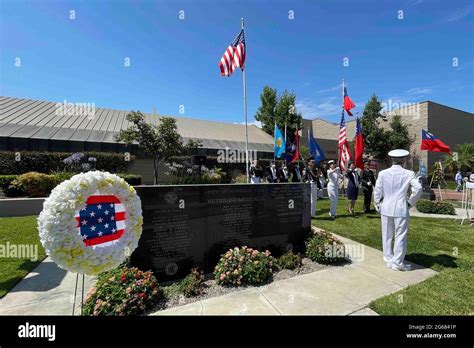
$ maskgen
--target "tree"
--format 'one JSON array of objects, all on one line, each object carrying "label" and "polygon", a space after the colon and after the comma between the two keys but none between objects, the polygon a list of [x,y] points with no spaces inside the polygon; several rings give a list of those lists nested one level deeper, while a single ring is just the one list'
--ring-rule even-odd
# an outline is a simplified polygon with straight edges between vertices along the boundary
[{"label": "tree", "polygon": [[294,141],[296,128],[301,128],[302,115],[296,110],[296,95],[285,90],[281,95],[277,96],[277,90],[267,86],[265,86],[261,95],[260,96],[261,104],[254,118],[262,123],[262,129],[267,133],[273,136],[275,124],[284,132],[285,124],[287,125],[287,139],[290,141]]},{"label": "tree", "polygon": [[388,156],[388,152],[396,148],[409,148],[412,141],[409,137],[408,128],[402,121],[401,116],[395,115],[390,122],[389,129],[384,129],[381,125],[382,122],[387,122],[387,119],[385,115],[381,113],[383,107],[381,102],[376,95],[373,95],[370,100],[366,103],[361,120],[362,133],[364,138],[365,152],[377,160],[382,162],[387,160]]},{"label": "tree", "polygon": [[457,154],[457,161],[453,153],[446,155],[443,160],[443,165],[447,171],[453,173],[460,169],[463,172],[471,171],[474,166],[474,143],[465,143],[456,145],[455,151]]},{"label": "tree", "polygon": [[307,146],[303,145],[300,144],[300,155],[304,160],[308,160],[311,156],[311,154],[309,148]]},{"label": "tree", "polygon": [[261,95],[260,94],[261,105],[258,109],[255,116],[256,120],[261,122],[263,130],[267,133],[273,135],[274,130],[275,116],[275,111],[277,104],[277,91],[269,86],[265,86]]},{"label": "tree", "polygon": [[153,158],[154,170],[154,184],[158,184],[158,166],[161,161],[165,161],[169,162],[171,157],[190,154],[193,149],[201,146],[200,141],[189,140],[186,144],[177,131],[176,119],[169,117],[160,117],[158,126],[146,122],[142,113],[133,111],[125,117],[132,124],[128,129],[120,131],[115,137],[116,141],[121,141],[128,145],[132,145],[136,141],[140,149],[146,154]]},{"label": "tree", "polygon": [[412,142],[410,139],[408,129],[406,125],[402,121],[401,116],[397,115],[392,117],[390,124],[391,129],[390,134],[390,141],[391,149],[400,149],[409,148]]}]

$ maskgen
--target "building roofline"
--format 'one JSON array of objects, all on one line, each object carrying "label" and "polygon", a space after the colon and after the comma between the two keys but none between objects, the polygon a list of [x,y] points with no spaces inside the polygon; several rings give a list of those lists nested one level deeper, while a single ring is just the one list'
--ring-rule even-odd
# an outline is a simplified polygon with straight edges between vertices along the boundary
[{"label": "building roofline", "polygon": [[[312,123],[314,121],[321,121],[325,122],[329,124],[338,126],[339,124],[339,123],[328,121],[322,118],[319,117],[312,119],[303,119]],[[353,119],[354,120],[350,119],[352,120],[346,120],[346,124],[349,123],[354,122],[357,120]]]},{"label": "building roofline", "polygon": [[[124,112],[140,111],[143,115],[155,116],[158,118],[163,117],[167,117],[182,120],[184,121],[187,120],[210,122],[218,124],[233,125],[240,126],[244,126],[246,125],[238,123],[230,122],[218,121],[210,120],[202,118],[186,117],[170,115],[158,114],[154,114],[153,112],[149,112],[141,111],[137,109],[129,109],[131,110],[113,108],[98,106],[96,106],[97,109],[101,109],[113,111]],[[12,98],[24,100],[29,101],[40,102],[44,102],[56,104],[58,103],[62,103],[65,101],[54,101],[42,99],[36,99],[12,96],[0,95],[0,98]],[[252,126],[256,128],[262,129],[252,124],[248,124],[248,126]],[[72,102],[71,100],[67,102]]]}]

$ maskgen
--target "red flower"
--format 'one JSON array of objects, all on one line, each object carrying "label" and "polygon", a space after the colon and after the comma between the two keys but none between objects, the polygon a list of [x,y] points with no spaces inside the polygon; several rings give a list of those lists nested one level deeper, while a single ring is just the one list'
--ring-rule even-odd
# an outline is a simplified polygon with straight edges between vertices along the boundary
[{"label": "red flower", "polygon": [[124,275],[122,275],[121,278],[122,283],[125,283],[126,281],[126,276]]}]

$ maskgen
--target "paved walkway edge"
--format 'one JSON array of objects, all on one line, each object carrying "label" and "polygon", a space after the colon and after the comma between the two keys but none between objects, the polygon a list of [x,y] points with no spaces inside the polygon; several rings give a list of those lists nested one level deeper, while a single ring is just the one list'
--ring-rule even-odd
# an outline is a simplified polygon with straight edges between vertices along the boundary
[{"label": "paved walkway edge", "polygon": [[349,239],[335,235],[344,242],[352,259],[350,264],[343,266],[337,266],[311,273],[297,276],[265,285],[199,301],[185,305],[155,312],[150,315],[378,315],[367,306],[371,301],[398,291],[410,285],[416,284],[438,273],[433,270],[412,263],[413,270],[409,272],[401,272],[388,269],[383,262],[382,252]]}]

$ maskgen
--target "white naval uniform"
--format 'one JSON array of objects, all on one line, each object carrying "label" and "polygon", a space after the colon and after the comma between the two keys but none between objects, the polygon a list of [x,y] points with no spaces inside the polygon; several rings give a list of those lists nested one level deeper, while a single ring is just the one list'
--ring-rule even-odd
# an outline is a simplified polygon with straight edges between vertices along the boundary
[{"label": "white naval uniform", "polygon": [[[407,236],[409,224],[409,205],[413,207],[422,195],[422,187],[414,172],[406,169],[399,165],[393,165],[388,169],[381,171],[378,176],[374,191],[374,200],[376,207],[380,205],[383,250],[384,260],[388,264],[399,268],[403,267],[403,263],[407,247]],[[407,199],[407,191],[411,186],[411,196]],[[394,234],[395,236],[393,251],[391,245]]]},{"label": "white naval uniform", "polygon": [[252,175],[250,179],[252,184],[257,184],[261,183],[261,181],[259,177],[255,175]]},{"label": "white naval uniform", "polygon": [[322,189],[320,190],[319,190],[318,194],[318,198],[323,198],[324,196],[324,183],[325,179],[323,175],[320,175],[318,178],[319,181]]},{"label": "white naval uniform", "polygon": [[336,216],[336,212],[338,200],[338,196],[339,182],[340,172],[339,168],[335,168],[334,170],[328,169],[327,171],[328,181],[327,188],[328,194],[330,201],[330,216]]},{"label": "white naval uniform", "polygon": [[310,179],[306,178],[310,175],[307,175],[307,168],[303,168],[303,177],[305,177],[306,182],[310,182],[310,196],[311,200],[310,213],[311,217],[316,217],[316,209],[318,194],[318,188],[317,183],[312,179]]}]

